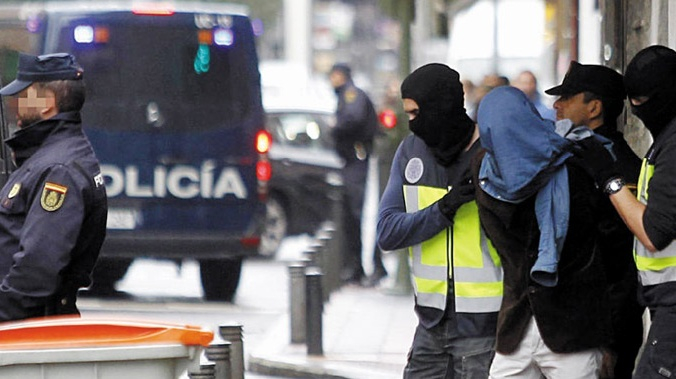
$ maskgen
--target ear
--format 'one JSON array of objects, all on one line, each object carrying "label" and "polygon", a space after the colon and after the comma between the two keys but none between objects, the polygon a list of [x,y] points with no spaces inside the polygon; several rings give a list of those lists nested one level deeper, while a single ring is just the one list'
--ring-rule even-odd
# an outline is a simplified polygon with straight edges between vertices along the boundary
[{"label": "ear", "polygon": [[603,106],[601,100],[597,99],[595,99],[590,101],[587,105],[589,113],[590,119],[594,119],[602,116],[603,112]]},{"label": "ear", "polygon": [[43,119],[47,119],[52,117],[59,113],[59,111],[56,105],[56,101],[55,97],[53,93],[52,92],[50,96],[45,97],[46,103],[44,107],[40,110],[40,114]]}]

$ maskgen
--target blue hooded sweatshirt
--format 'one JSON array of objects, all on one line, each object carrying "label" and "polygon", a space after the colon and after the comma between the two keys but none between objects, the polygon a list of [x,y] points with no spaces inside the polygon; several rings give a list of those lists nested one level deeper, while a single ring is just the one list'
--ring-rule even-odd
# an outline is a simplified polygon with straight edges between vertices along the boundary
[{"label": "blue hooded sweatshirt", "polygon": [[480,185],[485,192],[496,199],[518,204],[536,193],[535,211],[540,231],[539,250],[538,257],[531,271],[531,279],[544,286],[555,286],[558,280],[557,272],[558,262],[568,228],[570,195],[569,191],[567,170],[563,162],[571,156],[572,140],[582,139],[593,134],[588,127],[573,128],[570,120],[565,120],[557,125],[551,120],[543,119],[523,92],[513,87],[504,86],[494,89],[482,99],[478,112],[478,121],[482,145],[487,151],[482,161],[479,176]]}]

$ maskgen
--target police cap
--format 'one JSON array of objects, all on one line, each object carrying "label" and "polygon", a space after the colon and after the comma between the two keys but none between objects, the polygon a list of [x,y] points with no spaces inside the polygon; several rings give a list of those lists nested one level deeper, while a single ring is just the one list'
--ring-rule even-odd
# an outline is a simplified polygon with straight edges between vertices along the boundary
[{"label": "police cap", "polygon": [[546,94],[559,96],[574,95],[583,92],[590,92],[598,96],[611,99],[624,99],[626,96],[622,75],[611,68],[599,65],[585,65],[572,61],[562,83],[545,91]]},{"label": "police cap", "polygon": [[28,87],[35,82],[46,82],[58,80],[81,80],[83,75],[83,70],[72,55],[65,53],[59,53],[36,56],[23,53],[19,53],[19,57],[18,70],[16,79],[1,89],[0,90],[0,95],[14,95]]}]

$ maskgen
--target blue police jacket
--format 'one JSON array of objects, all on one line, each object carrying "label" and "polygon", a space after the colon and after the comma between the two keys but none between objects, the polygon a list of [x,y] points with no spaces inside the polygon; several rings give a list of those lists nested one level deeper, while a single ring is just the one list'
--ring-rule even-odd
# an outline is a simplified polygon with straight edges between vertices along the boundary
[{"label": "blue police jacket", "polygon": [[91,272],[98,256],[106,232],[107,202],[104,183],[96,156],[82,129],[79,112],[65,112],[19,130],[6,142],[12,149],[17,168],[11,175],[0,193],[0,321],[16,320],[55,314],[78,314],[74,299],[79,288],[89,285]]},{"label": "blue police jacket", "polygon": [[337,153],[349,164],[357,159],[355,152],[355,144],[361,143],[366,153],[370,153],[373,140],[378,131],[378,121],[375,109],[371,101],[366,93],[354,85],[352,81],[348,81],[346,84],[336,89],[336,93],[338,97],[338,102],[336,112],[336,124],[332,132],[335,142]]}]

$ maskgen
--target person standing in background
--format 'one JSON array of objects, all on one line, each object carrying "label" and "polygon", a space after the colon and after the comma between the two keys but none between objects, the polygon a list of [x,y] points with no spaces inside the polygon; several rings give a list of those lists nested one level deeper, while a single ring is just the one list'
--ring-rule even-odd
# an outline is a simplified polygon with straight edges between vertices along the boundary
[{"label": "person standing in background", "polygon": [[[342,282],[350,284],[365,284],[365,274],[362,263],[362,238],[361,227],[369,158],[372,153],[374,140],[379,127],[377,115],[373,104],[366,93],[355,85],[352,79],[350,67],[343,63],[336,63],[329,72],[329,80],[338,98],[338,102],[336,110],[336,123],[332,133],[338,155],[344,160],[344,166],[342,170],[345,192],[345,203],[343,224],[346,240],[345,252],[341,277]],[[374,282],[387,275],[382,259],[381,250],[374,246],[373,259],[374,271],[369,282]]]},{"label": "person standing in background", "polygon": [[533,104],[542,117],[554,121],[556,120],[556,115],[554,110],[543,102],[538,87],[537,79],[532,71],[528,70],[521,71],[512,82],[512,85],[525,93],[528,98]]}]

